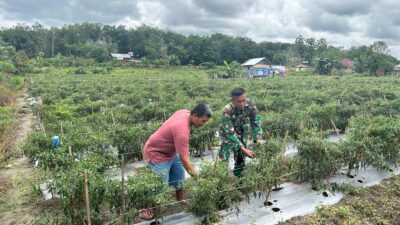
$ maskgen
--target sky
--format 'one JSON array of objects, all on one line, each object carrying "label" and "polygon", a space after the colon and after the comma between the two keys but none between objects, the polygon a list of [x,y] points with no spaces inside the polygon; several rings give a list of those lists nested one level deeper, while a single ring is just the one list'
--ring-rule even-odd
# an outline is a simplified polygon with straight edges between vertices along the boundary
[{"label": "sky", "polygon": [[87,22],[95,22],[113,25],[123,25],[129,28],[133,28],[142,24],[152,25],[164,29],[168,29],[186,35],[190,34],[209,35],[217,32],[221,33],[248,37],[257,42],[266,41],[275,42],[279,41],[293,43],[296,37],[300,35],[306,38],[325,38],[330,45],[346,49],[352,46],[371,45],[374,41],[383,40],[389,45],[390,54],[400,59],[400,1],[396,0],[0,0],[0,27],[11,27],[19,23],[32,24],[38,22],[46,27],[55,26],[61,27],[65,24]]}]

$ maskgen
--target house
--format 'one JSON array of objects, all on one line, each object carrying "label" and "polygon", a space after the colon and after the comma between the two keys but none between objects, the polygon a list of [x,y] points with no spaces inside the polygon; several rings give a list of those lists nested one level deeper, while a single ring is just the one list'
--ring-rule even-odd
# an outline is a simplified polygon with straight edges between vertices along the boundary
[{"label": "house", "polygon": [[309,66],[305,64],[299,64],[295,66],[295,71],[301,71],[305,70],[309,68]]},{"label": "house", "polygon": [[249,59],[242,64],[241,64],[243,71],[243,75],[246,76],[251,77],[255,77],[270,76],[271,74],[271,63],[264,57],[260,58],[255,58]]},{"label": "house", "polygon": [[129,61],[133,59],[134,58],[133,56],[133,52],[128,52],[127,54],[117,53],[111,53],[112,58],[117,60],[124,61]]},{"label": "house", "polygon": [[399,64],[393,67],[393,69],[392,74],[395,75],[400,75],[400,64]]},{"label": "house", "polygon": [[352,60],[347,58],[344,58],[340,60],[339,63],[344,67],[347,69],[348,69],[352,70],[354,67],[355,63],[356,62]]}]

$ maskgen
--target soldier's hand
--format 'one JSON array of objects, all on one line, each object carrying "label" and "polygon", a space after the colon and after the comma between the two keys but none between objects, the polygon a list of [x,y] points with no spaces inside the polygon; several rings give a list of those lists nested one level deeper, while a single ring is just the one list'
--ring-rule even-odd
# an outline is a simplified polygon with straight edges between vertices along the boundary
[{"label": "soldier's hand", "polygon": [[251,158],[255,157],[255,155],[253,151],[245,149],[243,152],[247,157]]}]

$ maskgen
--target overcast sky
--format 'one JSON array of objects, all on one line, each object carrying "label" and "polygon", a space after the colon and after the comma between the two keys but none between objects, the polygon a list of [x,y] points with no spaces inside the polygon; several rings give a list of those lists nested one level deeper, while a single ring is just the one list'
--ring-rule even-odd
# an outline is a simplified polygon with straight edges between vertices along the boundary
[{"label": "overcast sky", "polygon": [[369,45],[378,40],[383,40],[388,43],[391,54],[400,59],[400,1],[396,0],[0,0],[0,26],[9,27],[19,22],[30,24],[37,22],[45,26],[61,26],[68,23],[95,22],[133,27],[143,24],[153,25],[163,29],[167,28],[183,34],[198,34],[205,35],[217,32],[234,35],[246,36],[258,42],[263,41],[280,41],[293,43],[296,37],[301,34],[305,37],[326,38],[330,45],[347,47],[362,45]]}]

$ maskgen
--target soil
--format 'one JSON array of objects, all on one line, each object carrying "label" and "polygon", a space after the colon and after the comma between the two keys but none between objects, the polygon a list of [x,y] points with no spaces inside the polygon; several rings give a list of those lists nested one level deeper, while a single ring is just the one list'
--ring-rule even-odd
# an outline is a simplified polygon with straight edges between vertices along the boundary
[{"label": "soil", "polygon": [[14,146],[11,159],[6,162],[4,168],[0,169],[0,225],[23,224],[31,224],[34,219],[39,215],[43,213],[44,209],[53,207],[59,204],[55,204],[55,200],[44,202],[34,191],[33,179],[34,175],[32,166],[27,157],[24,157],[20,146],[32,130],[34,119],[30,108],[27,103],[26,98],[28,98],[26,88],[23,93],[17,100],[16,104],[18,117],[15,123],[15,127],[13,137],[14,143],[10,143]]}]

